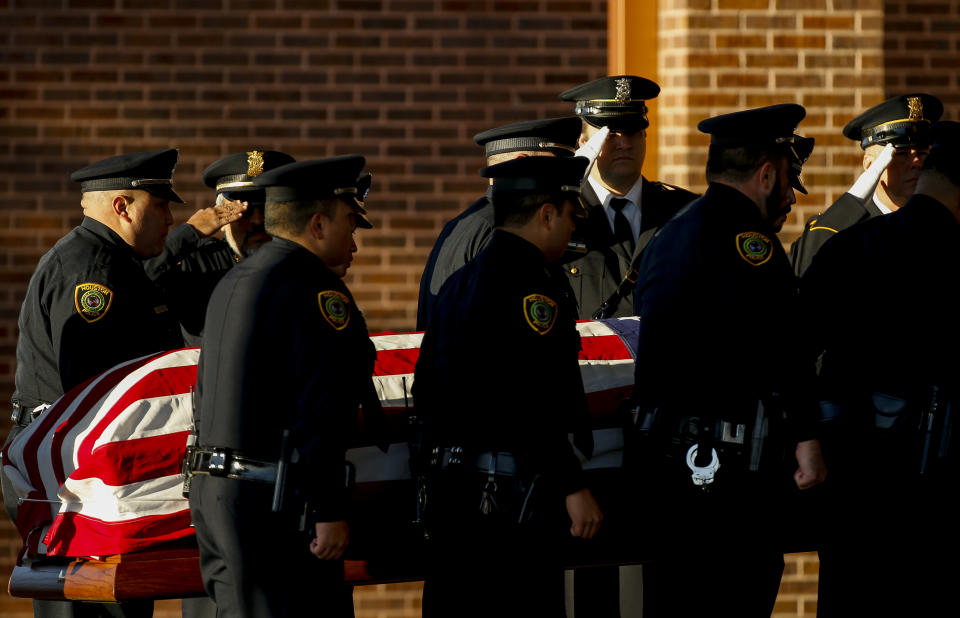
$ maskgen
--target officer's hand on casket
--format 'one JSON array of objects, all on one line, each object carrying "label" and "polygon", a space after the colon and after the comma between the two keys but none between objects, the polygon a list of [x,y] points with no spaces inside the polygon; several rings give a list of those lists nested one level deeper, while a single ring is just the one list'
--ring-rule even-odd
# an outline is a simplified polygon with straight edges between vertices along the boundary
[{"label": "officer's hand on casket", "polygon": [[310,542],[310,550],[317,558],[325,560],[334,560],[342,557],[349,543],[349,529],[345,520],[330,522],[319,522],[315,523],[316,535]]},{"label": "officer's hand on casket", "polygon": [[186,222],[194,227],[201,236],[207,237],[215,233],[225,225],[239,220],[248,206],[248,202],[234,201],[224,199],[223,203],[198,210]]},{"label": "officer's hand on casket", "polygon": [[572,523],[570,531],[572,536],[587,539],[592,538],[598,531],[604,515],[589,489],[585,488],[566,496],[566,508]]},{"label": "officer's hand on casket", "polygon": [[809,440],[798,443],[795,453],[798,464],[798,468],[794,475],[795,482],[800,490],[808,489],[824,481],[826,477],[827,471],[822,455],[820,444],[818,440]]}]

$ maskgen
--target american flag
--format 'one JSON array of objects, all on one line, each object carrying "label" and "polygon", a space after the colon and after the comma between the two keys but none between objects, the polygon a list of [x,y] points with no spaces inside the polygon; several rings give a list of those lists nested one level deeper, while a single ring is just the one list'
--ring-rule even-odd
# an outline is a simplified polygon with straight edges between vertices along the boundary
[{"label": "american flag", "polygon": [[[184,348],[128,361],[86,381],[63,396],[9,444],[3,453],[4,468],[21,499],[17,523],[27,555],[95,557],[143,550],[193,535],[187,502],[182,495],[181,467],[192,422],[191,387],[195,384],[200,348]],[[579,362],[591,411],[600,432],[615,408],[633,390],[634,349],[638,323],[635,318],[577,323],[583,347]],[[371,335],[378,353],[373,382],[387,414],[409,414],[410,394],[422,333],[388,333]],[[393,444],[386,456],[373,447],[352,448],[347,457],[357,466],[357,483],[409,479],[406,442]],[[618,448],[616,441],[600,439],[594,462]]]}]

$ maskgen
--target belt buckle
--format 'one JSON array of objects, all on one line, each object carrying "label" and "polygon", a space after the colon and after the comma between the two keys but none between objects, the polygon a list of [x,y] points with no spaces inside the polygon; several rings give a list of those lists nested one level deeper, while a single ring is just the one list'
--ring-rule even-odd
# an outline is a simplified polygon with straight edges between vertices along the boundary
[{"label": "belt buckle", "polygon": [[210,451],[210,456],[207,463],[207,472],[213,476],[225,476],[229,473],[229,469],[231,456],[229,450],[225,449],[215,449]]}]

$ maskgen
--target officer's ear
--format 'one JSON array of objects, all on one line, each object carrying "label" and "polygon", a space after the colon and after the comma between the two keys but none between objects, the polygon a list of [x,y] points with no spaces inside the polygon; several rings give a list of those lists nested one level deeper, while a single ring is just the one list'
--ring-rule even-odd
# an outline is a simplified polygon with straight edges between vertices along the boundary
[{"label": "officer's ear", "polygon": [[538,210],[537,215],[543,228],[549,229],[554,225],[561,212],[560,208],[552,202],[545,202]]},{"label": "officer's ear", "polygon": [[327,222],[321,213],[315,212],[311,217],[307,225],[307,230],[312,237],[318,240],[322,240],[324,237],[326,229],[325,227]]},{"label": "officer's ear", "polygon": [[762,164],[758,172],[758,176],[762,189],[768,193],[772,191],[779,174],[777,164],[772,160],[768,160]]},{"label": "officer's ear", "polygon": [[118,194],[113,197],[111,205],[113,211],[117,216],[126,221],[131,221],[131,217],[129,211],[129,205],[133,202],[133,198],[122,194]]}]

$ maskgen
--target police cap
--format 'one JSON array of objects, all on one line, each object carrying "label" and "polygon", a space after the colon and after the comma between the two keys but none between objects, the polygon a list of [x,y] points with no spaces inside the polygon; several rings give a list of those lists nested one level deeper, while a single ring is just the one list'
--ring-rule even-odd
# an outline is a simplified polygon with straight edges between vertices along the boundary
[{"label": "police cap", "polygon": [[493,179],[493,195],[504,192],[520,193],[569,194],[571,201],[580,208],[583,208],[580,198],[580,184],[589,161],[584,157],[569,157],[563,158],[540,156],[529,156],[515,159],[484,168],[480,172],[481,176]]},{"label": "police cap", "polygon": [[940,100],[930,94],[914,93],[891,98],[867,110],[849,122],[843,129],[843,136],[859,142],[864,149],[872,145],[884,145],[891,142],[895,147],[924,147],[929,145],[932,137],[930,130],[932,123],[938,121],[943,112],[943,105]]},{"label": "police cap", "polygon": [[222,158],[209,165],[202,173],[202,179],[204,184],[231,199],[237,199],[253,203],[261,203],[265,201],[263,188],[254,184],[253,179],[266,171],[295,161],[294,157],[282,152],[253,150],[248,152],[233,153]]},{"label": "police cap", "polygon": [[612,131],[623,133],[634,133],[648,127],[646,100],[656,98],[660,92],[660,87],[653,81],[633,75],[621,75],[601,78],[572,88],[560,94],[559,99],[576,102],[575,113],[590,125],[599,128],[606,126]]},{"label": "police cap", "polygon": [[485,157],[494,155],[520,151],[535,151],[548,152],[558,156],[573,156],[581,130],[581,121],[576,116],[550,119],[526,121],[511,124],[484,131],[475,135],[473,140],[479,145],[485,147]]},{"label": "police cap", "polygon": [[802,167],[812,152],[815,139],[795,134],[795,130],[806,114],[805,108],[797,104],[780,104],[770,106],[730,113],[706,119],[698,123],[698,130],[711,136],[711,146],[730,148],[757,146],[761,147],[782,146],[784,151],[789,155],[791,164],[790,177],[791,185],[803,194],[807,193],[799,178]]},{"label": "police cap", "polygon": [[339,198],[351,205],[357,217],[357,226],[363,228],[371,228],[372,224],[365,217],[366,211],[359,196],[359,187],[362,183],[360,173],[365,164],[365,158],[360,155],[344,155],[336,157],[290,163],[262,173],[254,178],[255,185],[264,188],[266,202],[283,202],[325,200]]},{"label": "police cap", "polygon": [[172,177],[178,157],[178,150],[172,149],[131,153],[113,156],[80,169],[71,174],[72,181],[81,183],[81,192],[87,192],[132,189],[145,191],[159,198],[178,203],[183,203],[183,199],[172,190]]}]

